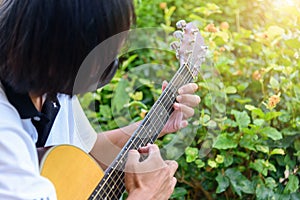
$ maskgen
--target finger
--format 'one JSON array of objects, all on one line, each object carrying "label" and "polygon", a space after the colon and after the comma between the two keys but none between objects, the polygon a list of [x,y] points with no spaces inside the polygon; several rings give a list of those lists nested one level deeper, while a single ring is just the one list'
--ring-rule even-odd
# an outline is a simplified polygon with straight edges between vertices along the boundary
[{"label": "finger", "polygon": [[178,163],[175,161],[167,160],[169,161],[165,161],[166,164],[170,169],[171,174],[169,175],[174,176],[175,173],[178,168]]},{"label": "finger", "polygon": [[194,94],[198,89],[198,85],[195,83],[189,83],[185,85],[184,85],[178,89],[178,93],[181,94]]},{"label": "finger", "polygon": [[200,97],[198,95],[186,94],[181,94],[183,95],[178,95],[176,98],[177,102],[180,103],[184,104],[191,107],[195,107],[195,106],[199,105],[199,104],[201,101]]},{"label": "finger", "polygon": [[159,155],[160,157],[160,152],[158,146],[155,144],[148,144],[147,146],[149,150],[148,154],[149,152],[149,157],[153,156],[154,155]]},{"label": "finger", "polygon": [[175,111],[182,112],[183,116],[183,119],[187,119],[193,116],[195,111],[194,110],[194,109],[190,107],[183,104],[176,103],[175,102],[173,107]]},{"label": "finger", "polygon": [[177,181],[176,177],[173,177],[172,182],[172,186],[174,189],[177,183]]},{"label": "finger", "polygon": [[144,160],[143,164],[148,165],[148,167],[152,168],[153,169],[159,169],[166,166],[165,162],[164,161],[161,156],[158,146],[155,144],[148,144],[147,147],[149,148],[148,157]]},{"label": "finger", "polygon": [[146,147],[140,147],[138,150],[139,153],[144,154],[148,154],[149,152],[149,146],[144,146]]},{"label": "finger", "polygon": [[162,91],[164,91],[168,84],[168,82],[164,80],[162,84]]}]

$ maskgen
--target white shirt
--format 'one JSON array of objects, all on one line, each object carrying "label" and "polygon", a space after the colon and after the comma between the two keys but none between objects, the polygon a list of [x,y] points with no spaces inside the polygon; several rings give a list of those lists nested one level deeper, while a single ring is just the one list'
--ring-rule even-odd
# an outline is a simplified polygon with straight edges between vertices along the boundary
[{"label": "white shirt", "polygon": [[[3,87],[0,82],[0,199],[11,200],[31,200],[36,199],[51,200],[56,198],[55,189],[51,182],[44,177],[40,176],[38,159],[35,144],[37,140],[37,132],[30,119],[21,119],[16,109],[9,102],[4,92]],[[90,151],[94,145],[97,137],[96,133],[89,123],[76,97],[71,98],[66,95],[58,95],[58,99],[61,106],[47,140],[46,146],[50,146],[62,144],[69,144],[77,146],[86,152]]]}]

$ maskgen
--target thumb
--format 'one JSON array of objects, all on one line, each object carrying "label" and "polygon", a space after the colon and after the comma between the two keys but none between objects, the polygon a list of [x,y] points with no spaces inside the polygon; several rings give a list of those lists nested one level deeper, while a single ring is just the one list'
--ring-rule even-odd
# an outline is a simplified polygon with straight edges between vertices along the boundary
[{"label": "thumb", "polygon": [[140,153],[136,150],[130,150],[128,153],[127,161],[125,166],[125,170],[128,172],[134,172],[135,169],[137,164],[139,163],[140,155]]}]

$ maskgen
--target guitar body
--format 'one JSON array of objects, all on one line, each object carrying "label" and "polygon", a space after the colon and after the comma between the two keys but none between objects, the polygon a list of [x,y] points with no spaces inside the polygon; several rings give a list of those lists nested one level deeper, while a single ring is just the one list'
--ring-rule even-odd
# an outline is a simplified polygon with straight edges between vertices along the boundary
[{"label": "guitar body", "polygon": [[42,160],[41,165],[41,175],[49,179],[53,183],[55,187],[58,200],[81,200],[88,199],[101,180],[104,175],[103,171],[92,157],[80,149],[76,147],[69,145],[61,145],[52,148],[48,150]]}]

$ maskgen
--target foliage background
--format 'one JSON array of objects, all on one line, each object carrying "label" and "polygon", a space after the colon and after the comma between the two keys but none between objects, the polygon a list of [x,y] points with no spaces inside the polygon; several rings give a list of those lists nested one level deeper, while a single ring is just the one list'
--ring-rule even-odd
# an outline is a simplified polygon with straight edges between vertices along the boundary
[{"label": "foliage background", "polygon": [[[171,34],[178,20],[195,21],[199,28],[209,48],[207,59],[197,80],[199,87],[198,93],[202,101],[188,127],[175,134],[170,134],[157,141],[166,159],[176,159],[180,165],[177,174],[178,183],[173,195],[173,199],[288,199],[292,200],[300,199],[300,133],[300,87],[299,83],[300,49],[300,2],[295,0],[230,0],[226,1],[218,0],[205,1],[199,0],[135,0],[137,15],[137,28],[148,27],[162,28],[164,34],[158,37],[141,36],[137,39],[148,42],[152,41],[161,45],[168,45],[172,38]],[[169,51],[157,49],[141,49],[120,55],[122,66],[110,84],[93,93],[81,97],[81,102],[90,120],[98,131],[113,129],[142,119],[161,92],[161,82],[169,79],[179,66],[175,54]]]}]

